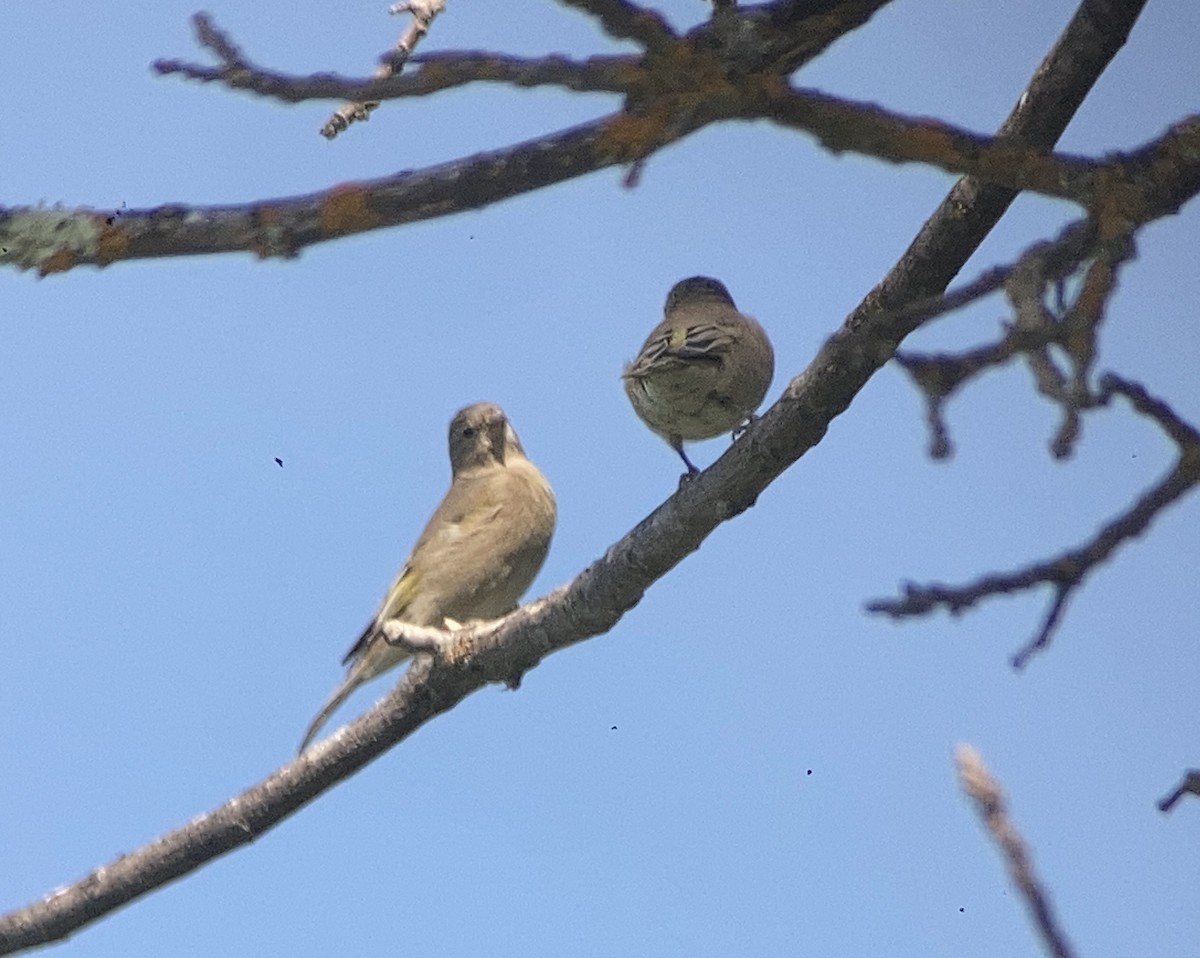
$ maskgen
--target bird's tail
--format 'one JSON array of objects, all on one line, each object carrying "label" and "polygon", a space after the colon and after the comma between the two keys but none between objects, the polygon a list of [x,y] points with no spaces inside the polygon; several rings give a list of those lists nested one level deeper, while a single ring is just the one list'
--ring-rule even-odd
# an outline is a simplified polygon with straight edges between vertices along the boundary
[{"label": "bird's tail", "polygon": [[350,666],[344,679],[334,690],[310,724],[300,745],[299,752],[303,752],[332,715],[357,688],[408,658],[410,654],[399,647],[388,644],[372,626],[368,628],[347,656]]},{"label": "bird's tail", "polygon": [[347,675],[335,689],[323,705],[309,726],[299,747],[298,752],[302,754],[332,715],[340,706],[367,677],[361,674],[362,670],[356,667],[352,667]]}]

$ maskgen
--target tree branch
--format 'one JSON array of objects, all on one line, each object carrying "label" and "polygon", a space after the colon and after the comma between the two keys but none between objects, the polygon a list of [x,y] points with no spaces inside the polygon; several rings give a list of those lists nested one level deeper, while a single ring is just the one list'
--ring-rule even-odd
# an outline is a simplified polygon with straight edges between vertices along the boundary
[{"label": "tree branch", "polygon": [[[1020,354],[1045,353],[1045,346],[1061,340],[1062,334],[1056,322],[1048,321],[1034,324],[1029,322],[1010,324],[998,341],[956,354],[943,353],[933,354],[897,352],[896,361],[911,377],[925,399],[927,424],[930,432],[929,455],[935,459],[946,459],[952,454],[953,448],[944,417],[945,404],[963,384],[986,370],[1002,365]],[[1037,275],[1039,293],[1049,282],[1059,283],[1074,271],[1091,250],[1095,231],[1089,221],[1077,221],[1061,234],[1059,240],[1050,244],[1039,244],[1024,253],[1016,263],[992,269],[971,284],[942,298],[947,305],[970,302],[1010,284],[1018,272]],[[1052,257],[1060,258],[1060,263],[1050,263]]]},{"label": "tree branch", "polygon": [[637,160],[643,151],[663,145],[652,139],[632,140],[620,114],[500,151],[481,153],[467,159],[371,180],[341,184],[326,191],[247,204],[200,207],[170,206],[120,212],[26,207],[0,208],[0,260],[47,275],[87,264],[105,266],[117,261],[250,250],[259,257],[294,257],[305,247],[344,236],[474,209],[596,170]]},{"label": "tree branch", "polygon": [[[910,300],[939,294],[1003,212],[1009,194],[967,181],[956,186],[898,265],[824,345],[811,365],[715,464],[676,493],[567,586],[501,620],[456,637],[466,654],[437,661],[420,655],[392,692],[360,718],[227,803],[82,879],[0,919],[0,955],[51,942],[252,840],[489,681],[511,682],[551,652],[609,629],[652,584],[703,541],[714,527],[751,506],[766,485],[822,438],[832,419],[842,411],[920,319],[885,310],[902,310]],[[1097,3],[1087,0],[1039,71],[1005,127],[1026,132],[1031,142],[1049,146],[1059,133],[1081,98],[1122,43],[1142,3],[1115,4],[1125,16],[1097,22],[1088,11]],[[569,133],[572,150],[600,152],[595,124]],[[532,147],[527,166],[543,161],[563,179],[562,166]],[[789,5],[773,3],[763,15],[784,17]],[[362,193],[354,193],[349,209],[361,209]],[[469,194],[478,199],[483,191],[479,184],[470,184]],[[344,229],[358,221],[352,216],[340,221]],[[505,162],[492,155],[487,163]]]},{"label": "tree branch", "polygon": [[595,56],[579,62],[558,54],[532,59],[484,51],[461,51],[413,55],[408,61],[419,66],[415,71],[371,79],[347,79],[326,72],[300,76],[257,68],[233,70],[225,66],[208,67],[175,60],[158,60],[151,66],[159,75],[177,75],[203,83],[213,82],[289,103],[338,98],[376,102],[407,97],[420,97],[478,82],[502,83],[520,88],[554,86],[578,92],[625,93],[634,82],[633,75],[641,71],[634,58],[626,56]]},{"label": "tree branch", "polygon": [[1200,795],[1200,769],[1189,769],[1185,773],[1179,784],[1173,791],[1158,802],[1158,808],[1165,813],[1170,812],[1180,799],[1186,794]]},{"label": "tree branch", "polygon": [[[0,262],[49,274],[87,264],[103,266],[121,260],[248,250],[260,256],[296,256],[302,248],[343,236],[464,211],[613,165],[635,163],[712,121],[712,110],[723,110],[718,100],[697,100],[647,115],[623,113],[510,148],[375,180],[340,185],[325,192],[229,206],[181,207],[123,210],[118,218],[109,211],[0,207]],[[960,134],[976,146],[956,157],[938,147],[926,149],[912,127],[896,126],[881,113],[876,119],[895,130],[914,161],[926,161],[950,170],[987,171],[1002,182],[1045,189],[1053,196],[1079,192],[1077,199],[1095,204],[1099,228],[1114,234],[1172,212],[1200,191],[1200,120],[1186,120],[1144,148],[1101,162],[1032,152],[1003,141]],[[858,107],[827,101],[824,117],[847,115]],[[998,156],[1018,157],[1010,174],[997,169]],[[865,133],[860,144],[864,150],[884,147]],[[1035,158],[1025,166],[1017,154]],[[1061,173],[1058,187],[1046,185]]]},{"label": "tree branch", "polygon": [[1009,818],[1004,795],[999,783],[992,777],[978,752],[972,747],[964,744],[955,749],[961,787],[975,803],[980,816],[1004,857],[1014,884],[1023,898],[1048,953],[1057,958],[1071,958],[1072,952],[1052,912],[1047,894],[1034,873],[1030,856],[1025,842]]},{"label": "tree branch", "polygon": [[[1117,268],[1133,255],[1133,244],[1126,233],[1108,242],[1099,242],[1092,222],[1084,220],[1070,225],[1051,243],[1035,244],[1012,265],[995,268],[947,301],[955,302],[973,299],[1004,286],[1016,317],[999,340],[961,353],[928,354],[897,352],[896,359],[924,394],[931,436],[930,453],[933,458],[947,458],[953,451],[942,413],[949,398],[969,380],[1016,357],[1025,356],[1034,373],[1038,390],[1062,408],[1064,420],[1051,447],[1056,458],[1065,458],[1072,451],[1080,429],[1080,413],[1099,404],[1086,383],[1093,367],[1098,330],[1115,285]],[[1064,281],[1087,260],[1091,260],[1074,301],[1069,305],[1063,302]],[[1047,347],[1058,344],[1071,369],[1063,373]],[[1044,303],[1049,289],[1057,290],[1059,305],[1053,313]]]},{"label": "tree branch", "polygon": [[660,52],[678,38],[658,11],[641,7],[623,0],[559,0],[562,4],[589,13],[598,20],[604,32],[615,39],[633,41],[648,52]]},{"label": "tree branch", "polygon": [[987,597],[1025,591],[1044,584],[1053,587],[1053,597],[1042,626],[1033,639],[1013,656],[1012,664],[1021,669],[1033,654],[1047,647],[1067,601],[1096,567],[1107,561],[1120,546],[1144,533],[1161,512],[1200,483],[1200,433],[1174,413],[1167,404],[1149,395],[1142,386],[1109,373],[1102,377],[1097,402],[1104,405],[1115,395],[1121,395],[1142,415],[1154,420],[1177,445],[1180,455],[1167,475],[1138,499],[1129,509],[1103,526],[1091,540],[1056,557],[1008,573],[990,574],[964,586],[905,584],[903,598],[868,602],[867,610],[897,618],[925,615],[942,606],[955,616]]},{"label": "tree branch", "polygon": [[[1037,69],[996,135],[1019,138],[1031,146],[1049,148],[1056,142],[1100,75],[1124,44],[1147,0],[1083,0],[1066,28]],[[852,327],[874,313],[899,310],[915,298],[937,295],[946,288],[1017,195],[1016,191],[968,176],[958,182],[924,225],[896,265],[864,299],[847,320]],[[910,320],[896,322],[899,337],[915,328]]]},{"label": "tree branch", "polygon": [[[868,105],[842,100],[814,90],[772,88],[764,83],[760,99],[747,92],[741,118],[769,118],[783,126],[810,133],[835,154],[850,151],[897,163],[918,162],[1006,187],[1075,201],[1086,207],[1108,211],[1135,224],[1173,211],[1200,191],[1200,114],[1184,118],[1155,140],[1135,150],[1100,161],[1029,147],[1018,139],[984,136],[937,121],[922,121]],[[1163,179],[1175,182],[1178,188],[1166,185]]]},{"label": "tree branch", "polygon": [[[639,115],[657,129],[660,144],[679,139],[679,131],[729,119],[770,119],[785,127],[809,133],[834,153],[851,151],[896,163],[917,162],[1009,187],[1076,201],[1086,207],[1107,211],[1109,218],[1139,223],[1175,210],[1200,190],[1200,114],[1183,119],[1146,146],[1098,161],[1086,157],[1052,153],[1013,135],[985,136],[938,121],[909,117],[869,104],[788,86],[772,65],[760,63],[754,75],[734,75],[729,57],[705,43],[706,33],[679,43],[670,64],[629,57],[594,58],[580,62],[557,56],[532,60],[469,51],[426,58],[417,74],[372,80],[345,80],[326,73],[302,77],[250,68],[243,59],[213,69],[174,61],[157,61],[153,67],[161,74],[177,73],[206,83],[215,81],[293,103],[313,98],[344,97],[373,102],[404,96],[421,96],[474,82],[500,82],[518,86],[556,85],[573,90],[627,94],[626,116]],[[237,52],[228,41],[221,49]]]},{"label": "tree branch", "polygon": [[[417,44],[426,35],[433,20],[444,8],[445,0],[405,0],[391,5],[389,12],[394,14],[411,13],[412,18],[390,54],[375,70],[375,77],[385,78],[400,73]],[[368,120],[371,112],[379,106],[379,101],[360,100],[343,103],[330,117],[320,130],[321,135],[331,140],[355,122]]]},{"label": "tree branch", "polygon": [[[1077,103],[1121,42],[1143,2],[1100,4],[1110,19],[1098,22],[1093,15],[1098,0],[1086,0],[995,139],[890,114],[867,106],[794,93],[777,76],[739,75],[748,64],[744,48],[722,42],[721,16],[674,46],[680,55],[654,74],[646,89],[632,89],[625,112],[506,149],[395,176],[335,187],[327,192],[232,206],[123,210],[119,218],[106,211],[0,207],[0,262],[49,274],[84,264],[107,265],[120,260],[243,250],[262,256],[293,256],[306,246],[347,235],[460,212],[613,165],[638,163],[659,149],[718,119],[759,113],[774,103],[808,104],[816,131],[844,149],[849,125],[864,117],[864,132],[854,135],[861,149],[886,148],[892,157],[939,164],[952,171],[986,172],[1019,187],[1044,187],[1058,175],[1058,158],[1046,153],[1068,118],[1062,104]],[[1084,202],[1103,202],[1097,219],[1102,230],[1113,231],[1174,210],[1200,189],[1200,122],[1186,122],[1143,150],[1101,164],[1068,157],[1062,172]],[[938,293],[961,266],[959,251],[971,251],[1014,195],[966,179],[923,230],[894,272],[860,307],[889,309],[906,304],[904,276],[917,281],[907,292],[920,297]],[[839,3],[799,5],[838,13],[811,21],[795,14],[796,5],[779,3],[737,14],[751,33],[779,24],[783,34],[754,65],[763,71],[817,52],[882,2]],[[1002,157],[1015,158],[1017,172],[994,172]],[[804,42],[789,39],[798,22],[810,29]],[[923,277],[920,260],[937,266]],[[898,334],[914,327],[901,323]],[[1041,118],[1043,108],[1055,122]]]}]

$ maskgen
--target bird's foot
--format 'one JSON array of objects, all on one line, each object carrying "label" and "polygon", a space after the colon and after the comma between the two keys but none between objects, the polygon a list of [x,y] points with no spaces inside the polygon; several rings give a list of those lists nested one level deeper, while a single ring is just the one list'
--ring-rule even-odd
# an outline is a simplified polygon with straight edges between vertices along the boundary
[{"label": "bird's foot", "polygon": [[388,645],[398,648],[411,655],[422,653],[438,655],[442,651],[448,638],[445,630],[432,627],[419,626],[396,619],[389,619],[384,622],[378,631]]}]

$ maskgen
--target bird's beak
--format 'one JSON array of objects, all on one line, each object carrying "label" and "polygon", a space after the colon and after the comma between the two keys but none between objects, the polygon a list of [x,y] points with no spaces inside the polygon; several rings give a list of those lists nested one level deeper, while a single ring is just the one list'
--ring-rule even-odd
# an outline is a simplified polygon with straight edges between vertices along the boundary
[{"label": "bird's beak", "polygon": [[496,460],[503,465],[507,449],[507,436],[509,428],[506,418],[502,414],[488,423],[487,427],[489,443],[493,454]]}]

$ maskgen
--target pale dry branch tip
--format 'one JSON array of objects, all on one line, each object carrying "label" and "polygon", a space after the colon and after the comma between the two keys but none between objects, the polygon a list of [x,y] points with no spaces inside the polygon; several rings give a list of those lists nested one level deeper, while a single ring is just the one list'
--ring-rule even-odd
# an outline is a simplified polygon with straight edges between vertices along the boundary
[{"label": "pale dry branch tip", "polygon": [[959,744],[954,752],[961,786],[971,800],[1005,860],[1010,875],[1026,906],[1048,952],[1056,958],[1071,958],[1072,951],[1053,914],[1046,891],[1034,871],[1027,845],[1010,818],[1002,788],[986,767],[978,751],[968,744]]},{"label": "pale dry branch tip", "polygon": [[[419,41],[427,34],[432,22],[445,8],[445,0],[410,0],[390,6],[390,14],[411,13],[412,19],[388,56],[374,71],[373,78],[384,79],[400,73]],[[332,140],[356,122],[364,122],[370,118],[370,113],[380,105],[379,101],[346,102],[336,109],[319,131],[324,138]]]},{"label": "pale dry branch tip", "polygon": [[412,13],[414,17],[427,26],[436,16],[445,10],[445,0],[406,0],[408,1],[392,4],[388,9],[389,14],[394,15],[405,13]]}]

